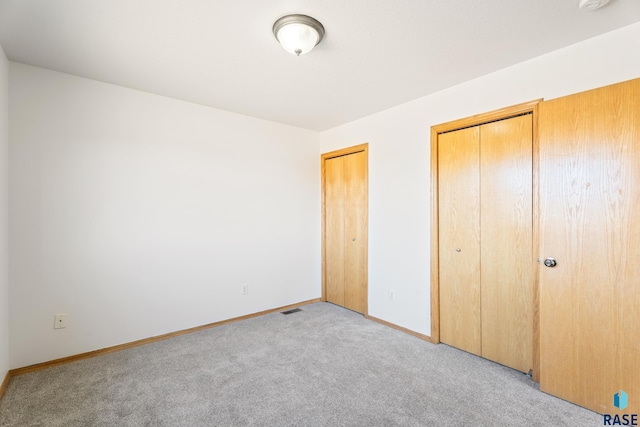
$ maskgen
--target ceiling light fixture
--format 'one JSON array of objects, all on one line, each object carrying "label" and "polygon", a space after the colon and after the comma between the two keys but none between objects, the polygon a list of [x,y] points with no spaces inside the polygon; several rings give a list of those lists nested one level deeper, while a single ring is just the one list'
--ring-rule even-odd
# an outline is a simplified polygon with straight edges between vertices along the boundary
[{"label": "ceiling light fixture", "polygon": [[284,16],[275,21],[273,28],[274,35],[285,50],[298,56],[306,53],[310,51],[323,39],[325,32],[323,25],[318,21],[310,16],[298,14],[294,14]]},{"label": "ceiling light fixture", "polygon": [[610,0],[580,0],[579,7],[580,9],[591,10],[595,10],[600,8],[604,6],[609,3]]}]

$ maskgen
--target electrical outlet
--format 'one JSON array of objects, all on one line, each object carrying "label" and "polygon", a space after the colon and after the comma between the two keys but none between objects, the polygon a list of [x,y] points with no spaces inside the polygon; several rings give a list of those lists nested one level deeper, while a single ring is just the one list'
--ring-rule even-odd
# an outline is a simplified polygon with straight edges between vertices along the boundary
[{"label": "electrical outlet", "polygon": [[241,294],[244,295],[248,295],[249,291],[248,284],[244,284],[242,285],[241,286]]},{"label": "electrical outlet", "polygon": [[56,314],[54,317],[54,329],[61,329],[66,328],[67,322],[67,316],[66,312],[61,314]]},{"label": "electrical outlet", "polygon": [[393,302],[395,301],[395,291],[391,290],[389,290],[388,293],[388,301]]}]

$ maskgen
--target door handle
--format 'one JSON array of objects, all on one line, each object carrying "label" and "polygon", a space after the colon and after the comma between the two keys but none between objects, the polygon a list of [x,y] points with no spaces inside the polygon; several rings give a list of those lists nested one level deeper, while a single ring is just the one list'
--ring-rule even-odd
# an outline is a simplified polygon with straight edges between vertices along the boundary
[{"label": "door handle", "polygon": [[547,267],[552,268],[556,266],[557,264],[557,260],[554,258],[546,258],[544,262],[544,265]]}]

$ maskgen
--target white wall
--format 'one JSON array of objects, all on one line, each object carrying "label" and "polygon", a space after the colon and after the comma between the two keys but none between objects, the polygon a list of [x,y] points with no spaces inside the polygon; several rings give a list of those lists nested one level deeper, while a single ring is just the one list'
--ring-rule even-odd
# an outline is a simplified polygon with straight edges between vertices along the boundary
[{"label": "white wall", "polygon": [[[320,297],[320,215],[318,133],[16,63],[10,63],[10,310],[11,368],[14,368]],[[68,313],[68,328],[53,330],[54,313]],[[241,284],[249,284],[249,295],[241,296]]]},{"label": "white wall", "polygon": [[9,74],[9,63],[1,46],[0,47],[0,383],[3,381],[9,368],[9,297],[8,274],[8,155],[9,131],[9,88],[8,84]]},{"label": "white wall", "polygon": [[[474,80],[321,133],[320,138],[321,153],[369,141],[370,216],[369,231],[369,314],[426,335],[430,335],[430,199],[430,126],[540,98],[550,99],[634,78],[640,77],[640,56],[638,52],[640,36],[640,23],[638,23]],[[396,302],[387,301],[388,290],[395,290]]]}]

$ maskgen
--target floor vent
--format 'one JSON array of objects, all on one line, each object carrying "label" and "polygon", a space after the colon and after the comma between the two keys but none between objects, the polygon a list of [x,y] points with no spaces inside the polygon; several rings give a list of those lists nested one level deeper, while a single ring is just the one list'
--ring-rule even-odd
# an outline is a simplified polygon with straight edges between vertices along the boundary
[{"label": "floor vent", "polygon": [[281,314],[287,315],[298,312],[303,311],[299,308],[294,308],[296,309],[293,309],[281,312]]}]

